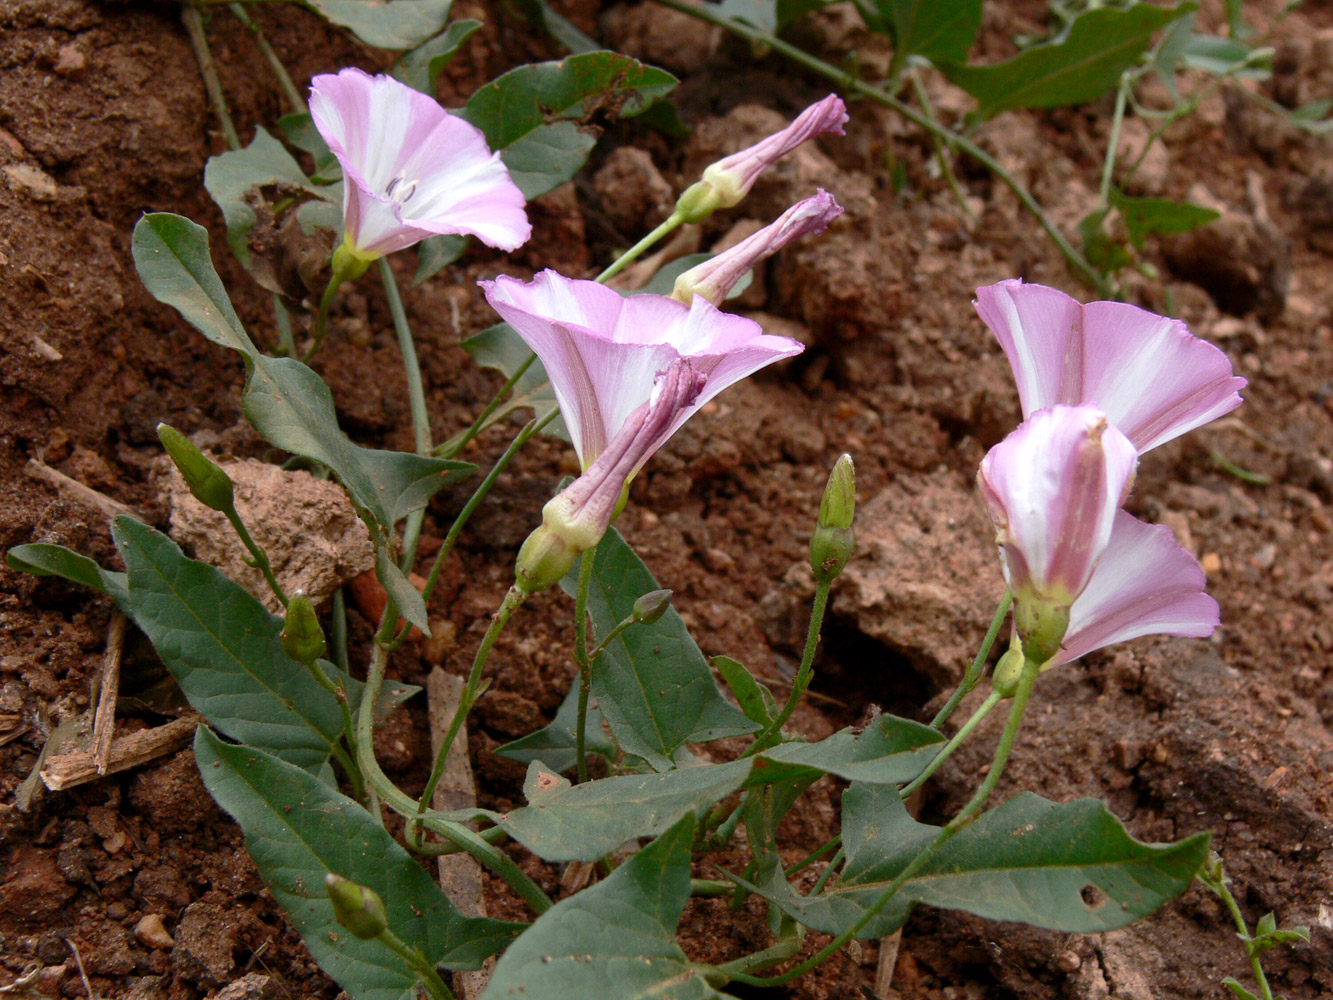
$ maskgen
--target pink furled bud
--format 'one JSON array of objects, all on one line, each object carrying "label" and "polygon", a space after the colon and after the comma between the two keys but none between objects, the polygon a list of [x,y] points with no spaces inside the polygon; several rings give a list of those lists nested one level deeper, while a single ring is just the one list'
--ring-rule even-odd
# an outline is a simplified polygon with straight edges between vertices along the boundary
[{"label": "pink furled bud", "polygon": [[1226,355],[1211,344],[1191,334],[1185,324],[1124,303],[1105,301],[1083,304],[1056,289],[1012,279],[978,289],[974,307],[1001,344],[1015,376],[1025,417],[1058,404],[1095,403],[1141,453],[1234,410],[1242,401],[1238,392],[1247,382],[1236,376]]},{"label": "pink furled bud", "polygon": [[671,296],[687,305],[696,294],[719,306],[739,280],[757,264],[802,236],[819,234],[844,211],[831,195],[820,188],[817,193],[789,208],[778,220],[728,249],[684,272],[677,277]]},{"label": "pink furled bud", "polygon": [[804,111],[786,128],[743,150],[713,163],[704,170],[701,180],[683,192],[677,203],[676,212],[685,222],[698,222],[707,218],[717,209],[731,207],[739,203],[751,189],[760,174],[769,166],[804,142],[824,132],[843,134],[843,126],[848,120],[845,105],[836,95],[830,95]]},{"label": "pink furled bud", "polygon": [[435,100],[385,75],[371,77],[357,68],[313,78],[310,105],[313,122],[341,164],[344,176],[344,244],[351,255],[369,261],[438,234],[467,234],[495,247],[511,251],[527,241],[531,231],[525,212],[525,200],[497,153],[491,152],[480,129],[444,110]]},{"label": "pink furled bud", "polygon": [[1219,623],[1217,601],[1204,593],[1205,575],[1193,556],[1176,542],[1172,532],[1164,526],[1145,524],[1122,510],[1116,513],[1110,539],[1091,577],[1070,610],[1068,628],[1057,655],[1046,665],[1051,666],[1067,663],[1104,646],[1145,635],[1162,634],[1197,637],[1210,636]]},{"label": "pink furled bud", "polygon": [[1030,656],[1042,662],[1054,656],[1067,624],[1070,606],[1085,588],[1109,540],[1115,513],[1127,495],[1138,457],[1133,445],[1094,406],[1058,406],[1036,413],[985,456],[977,478],[996,530],[1007,578],[1014,597],[1016,627]]},{"label": "pink furled bud", "polygon": [[655,394],[658,376],[683,358],[704,382],[690,402],[675,409],[669,421],[658,426],[634,467],[634,472],[702,405],[728,386],[776,360],[800,353],[803,346],[788,338],[766,335],[754,321],[722,312],[705,299],[696,297],[689,306],[663,295],[643,294],[625,297],[597,282],[569,279],[547,269],[526,283],[507,276],[480,283],[490,304],[510,324],[542,361],[583,469],[589,469],[635,413]]},{"label": "pink furled bud", "polygon": [[657,375],[650,399],[635,410],[593,463],[576,480],[543,507],[543,524],[524,542],[517,561],[518,587],[530,592],[550,586],[566,574],[579,554],[596,546],[609,527],[622,502],[630,481],[657,447],[680,412],[693,405],[706,383],[706,377],[695,371],[688,359],[680,358]]}]

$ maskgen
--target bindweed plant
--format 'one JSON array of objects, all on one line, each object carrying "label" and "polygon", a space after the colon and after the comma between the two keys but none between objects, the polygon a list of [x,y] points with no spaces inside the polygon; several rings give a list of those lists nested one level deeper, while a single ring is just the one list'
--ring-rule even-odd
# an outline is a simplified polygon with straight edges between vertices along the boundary
[{"label": "bindweed plant", "polygon": [[[1119,273],[1132,266],[1153,277],[1157,272],[1141,253],[1151,236],[1188,232],[1220,217],[1216,209],[1184,201],[1128,193],[1142,164],[1172,124],[1193,112],[1228,80],[1266,80],[1271,77],[1273,50],[1243,24],[1240,2],[1229,3],[1226,36],[1198,31],[1199,3],[1189,0],[1167,6],[1135,0],[1115,4],[1092,0],[1051,0],[1052,32],[1045,38],[1015,38],[1022,51],[1000,63],[978,64],[967,60],[982,23],[983,0],[854,0],[867,31],[888,38],[893,54],[884,79],[867,79],[854,51],[843,65],[835,65],[786,40],[781,33],[802,16],[826,6],[829,0],[658,0],[664,6],[721,26],[750,42],[759,53],[775,52],[859,96],[888,107],[926,131],[935,143],[935,163],[967,216],[972,214],[952,164],[959,153],[980,164],[1014,192],[1060,250],[1075,278],[1107,297],[1119,297]],[[1032,193],[974,138],[979,125],[1007,111],[1083,104],[1115,95],[1096,204],[1078,222],[1079,247],[1058,227]],[[1323,99],[1288,109],[1246,86],[1235,91],[1297,129],[1324,135],[1333,128],[1333,101]],[[932,68],[974,100],[976,106],[954,123],[940,118],[922,74]],[[1151,126],[1150,134],[1115,178],[1123,120],[1130,111]],[[1164,108],[1138,98],[1139,86],[1149,79],[1159,80],[1170,99]],[[1193,81],[1193,89],[1181,91],[1184,78]],[[1283,14],[1300,4],[1291,0]]]},{"label": "bindweed plant", "polygon": [[[414,44],[389,77],[348,69],[313,80],[310,106],[282,126],[313,172],[268,132],[210,162],[205,182],[223,212],[233,253],[279,298],[276,351],[262,350],[243,325],[213,264],[207,231],[180,215],[146,214],[133,233],[134,262],[148,291],[246,364],[241,408],[268,443],[336,481],[367,530],[385,600],[360,677],[348,670],[343,618],[282,581],[242,518],[229,472],[171,426],[159,427],[162,443],[193,497],[228,521],[268,588],[256,595],[143,522],[120,516],[112,529],[123,573],[54,544],[21,545],[7,553],[12,567],[71,579],[105,593],[144,632],[203,721],[193,747],[207,790],[240,825],[258,870],[319,963],[355,1000],[453,996],[447,977],[498,956],[484,998],[726,997],[729,984],[782,985],[812,969],[853,940],[892,933],[919,902],[1071,932],[1110,930],[1147,915],[1190,885],[1208,858],[1207,833],[1160,845],[1137,842],[1100,801],[1053,802],[1027,792],[991,806],[1041,674],[1106,645],[1149,634],[1209,636],[1219,622],[1200,567],[1165,527],[1144,524],[1123,510],[1140,454],[1235,409],[1243,383],[1222,353],[1177,322],[1116,301],[1083,304],[1052,288],[1009,280],[977,290],[976,308],[1011,362],[1025,420],[982,461],[978,479],[1007,583],[984,643],[945,706],[929,723],[881,714],[864,726],[810,742],[786,727],[810,685],[829,591],[854,550],[856,486],[852,456],[836,461],[812,526],[809,558],[816,589],[803,656],[785,700],[734,659],[706,660],[651,571],[614,528],[637,472],[689,417],[726,387],[803,348],[719,307],[759,260],[830,225],[843,210],[820,190],[729,251],[658,277],[656,291],[622,294],[605,281],[671,231],[740,203],[763,170],[814,135],[841,134],[848,114],[836,95],[814,104],[780,132],[707,168],[656,229],[590,281],[545,270],[528,282],[502,274],[480,285],[502,321],[464,344],[481,363],[502,369],[506,385],[463,434],[434,441],[412,334],[385,256],[418,247],[420,278],[448,265],[469,237],[507,251],[529,238],[525,202],[570,178],[596,141],[583,124],[599,106],[640,114],[673,87],[669,74],[609,52],[511,70],[450,114],[424,93],[467,29],[421,39],[407,33],[405,0],[387,4],[380,28],[367,27],[363,5],[310,0],[316,10],[352,21],[370,44]],[[551,498],[518,553],[511,585],[481,640],[423,787],[398,788],[375,759],[376,726],[412,688],[384,683],[391,659],[413,627],[429,634],[427,604],[463,527],[516,453],[538,432],[563,436],[582,471]],[[495,752],[528,765],[524,806],[506,812],[432,807],[449,753],[487,687],[495,643],[533,594],[557,586],[572,598],[575,680],[554,721]],[[376,451],[353,442],[338,426],[330,389],[306,362],[326,341],[330,304],[374,265],[387,295],[409,387],[416,451]],[[690,959],[675,937],[690,896],[760,897],[769,907],[772,942],[714,965]],[[963,808],[939,826],[917,820],[905,805],[990,713],[1003,707],[1005,722],[990,765]],[[464,852],[506,883],[533,919],[517,923],[468,915],[428,876],[420,858]],[[840,834],[795,869],[785,866],[777,829],[808,787],[825,774],[845,781]],[[325,236],[309,298],[296,297],[250,247],[261,214]],[[419,588],[411,581],[426,504],[443,486],[477,479]],[[522,864],[522,857],[596,865],[600,879],[555,901]],[[534,413],[486,474],[459,457],[480,432],[520,409]],[[944,728],[966,695],[985,682],[992,643],[1009,639],[976,709],[950,736]],[[815,888],[799,891],[798,869],[828,858]],[[741,847],[750,857],[739,871],[719,867],[716,854]],[[830,938],[798,961],[810,929]],[[716,740],[748,740],[728,755]]]}]

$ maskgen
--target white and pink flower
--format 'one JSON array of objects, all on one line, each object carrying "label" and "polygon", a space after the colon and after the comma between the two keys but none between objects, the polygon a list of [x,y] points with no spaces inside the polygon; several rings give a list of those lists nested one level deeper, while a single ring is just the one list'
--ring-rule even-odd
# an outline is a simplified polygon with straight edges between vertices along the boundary
[{"label": "white and pink flower", "polygon": [[351,68],[313,78],[310,105],[314,123],[343,168],[344,244],[355,257],[369,261],[439,234],[467,234],[502,250],[512,250],[526,242],[531,233],[523,197],[498,154],[490,150],[480,129],[443,109],[435,100],[385,75],[373,76]]}]

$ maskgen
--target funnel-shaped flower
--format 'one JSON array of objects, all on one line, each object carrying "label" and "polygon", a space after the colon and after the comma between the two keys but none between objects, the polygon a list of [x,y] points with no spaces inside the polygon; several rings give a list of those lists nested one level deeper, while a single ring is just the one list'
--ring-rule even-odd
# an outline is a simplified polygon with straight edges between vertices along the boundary
[{"label": "funnel-shaped flower", "polygon": [[735,206],[746,196],[762,172],[769,166],[806,141],[826,131],[841,135],[848,117],[843,101],[835,95],[830,95],[806,109],[787,127],[749,147],[709,165],[703,172],[702,179],[685,190],[676,204],[676,212],[686,222],[701,222],[718,209]]},{"label": "funnel-shaped flower", "polygon": [[1116,513],[1110,539],[1088,583],[1071,608],[1068,629],[1059,650],[1048,666],[1066,663],[1104,646],[1146,635],[1163,634],[1197,637],[1210,636],[1219,622],[1217,601],[1204,593],[1205,575],[1192,555],[1177,544],[1169,528],[1143,523],[1122,510]]},{"label": "funnel-shaped flower", "polygon": [[527,283],[505,276],[480,283],[490,304],[509,322],[543,363],[582,467],[586,470],[605,450],[634,412],[652,397],[658,376],[683,357],[705,382],[690,403],[677,409],[635,461],[634,472],[692,413],[723,389],[772,362],[802,352],[802,345],[788,338],[766,335],[755,321],[721,312],[708,301],[697,297],[688,306],[666,296],[643,294],[626,297],[593,281],[569,279],[547,269]]},{"label": "funnel-shaped flower", "polygon": [[1048,660],[1063,636],[1070,606],[1087,585],[1108,542],[1115,514],[1127,494],[1138,456],[1130,440],[1110,425],[1102,412],[1093,406],[1058,406],[1033,415],[985,456],[977,478],[997,533],[1009,585],[1014,596],[1016,625],[1026,647],[1034,644]]},{"label": "funnel-shaped flower", "polygon": [[1242,403],[1238,392],[1247,382],[1234,374],[1229,359],[1217,347],[1191,334],[1185,324],[1124,303],[1100,301],[1084,305],[1056,289],[1012,279],[978,289],[974,306],[1003,348],[1015,376],[1025,417],[1058,404],[1095,403],[1141,453],[1231,411]]},{"label": "funnel-shaped flower", "polygon": [[820,188],[815,195],[800,202],[790,208],[773,223],[724,251],[680,274],[675,282],[671,297],[688,304],[694,295],[699,295],[716,305],[720,304],[737,282],[757,264],[802,236],[819,234],[844,211],[829,193]]},{"label": "funnel-shaped flower", "polygon": [[356,257],[370,260],[404,248],[436,234],[471,234],[489,245],[513,251],[531,235],[523,197],[497,153],[492,153],[479,129],[442,108],[435,100],[389,77],[368,75],[357,68],[313,78],[310,105],[313,122],[344,169],[344,241]]}]

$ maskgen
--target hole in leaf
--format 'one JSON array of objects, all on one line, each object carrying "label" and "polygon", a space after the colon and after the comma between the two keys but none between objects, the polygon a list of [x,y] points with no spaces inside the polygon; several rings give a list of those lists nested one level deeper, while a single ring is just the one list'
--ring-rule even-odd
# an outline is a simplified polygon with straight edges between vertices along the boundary
[{"label": "hole in leaf", "polygon": [[1095,885],[1089,884],[1080,889],[1080,894],[1083,901],[1088,908],[1094,910],[1101,908],[1106,902],[1108,897]]}]

